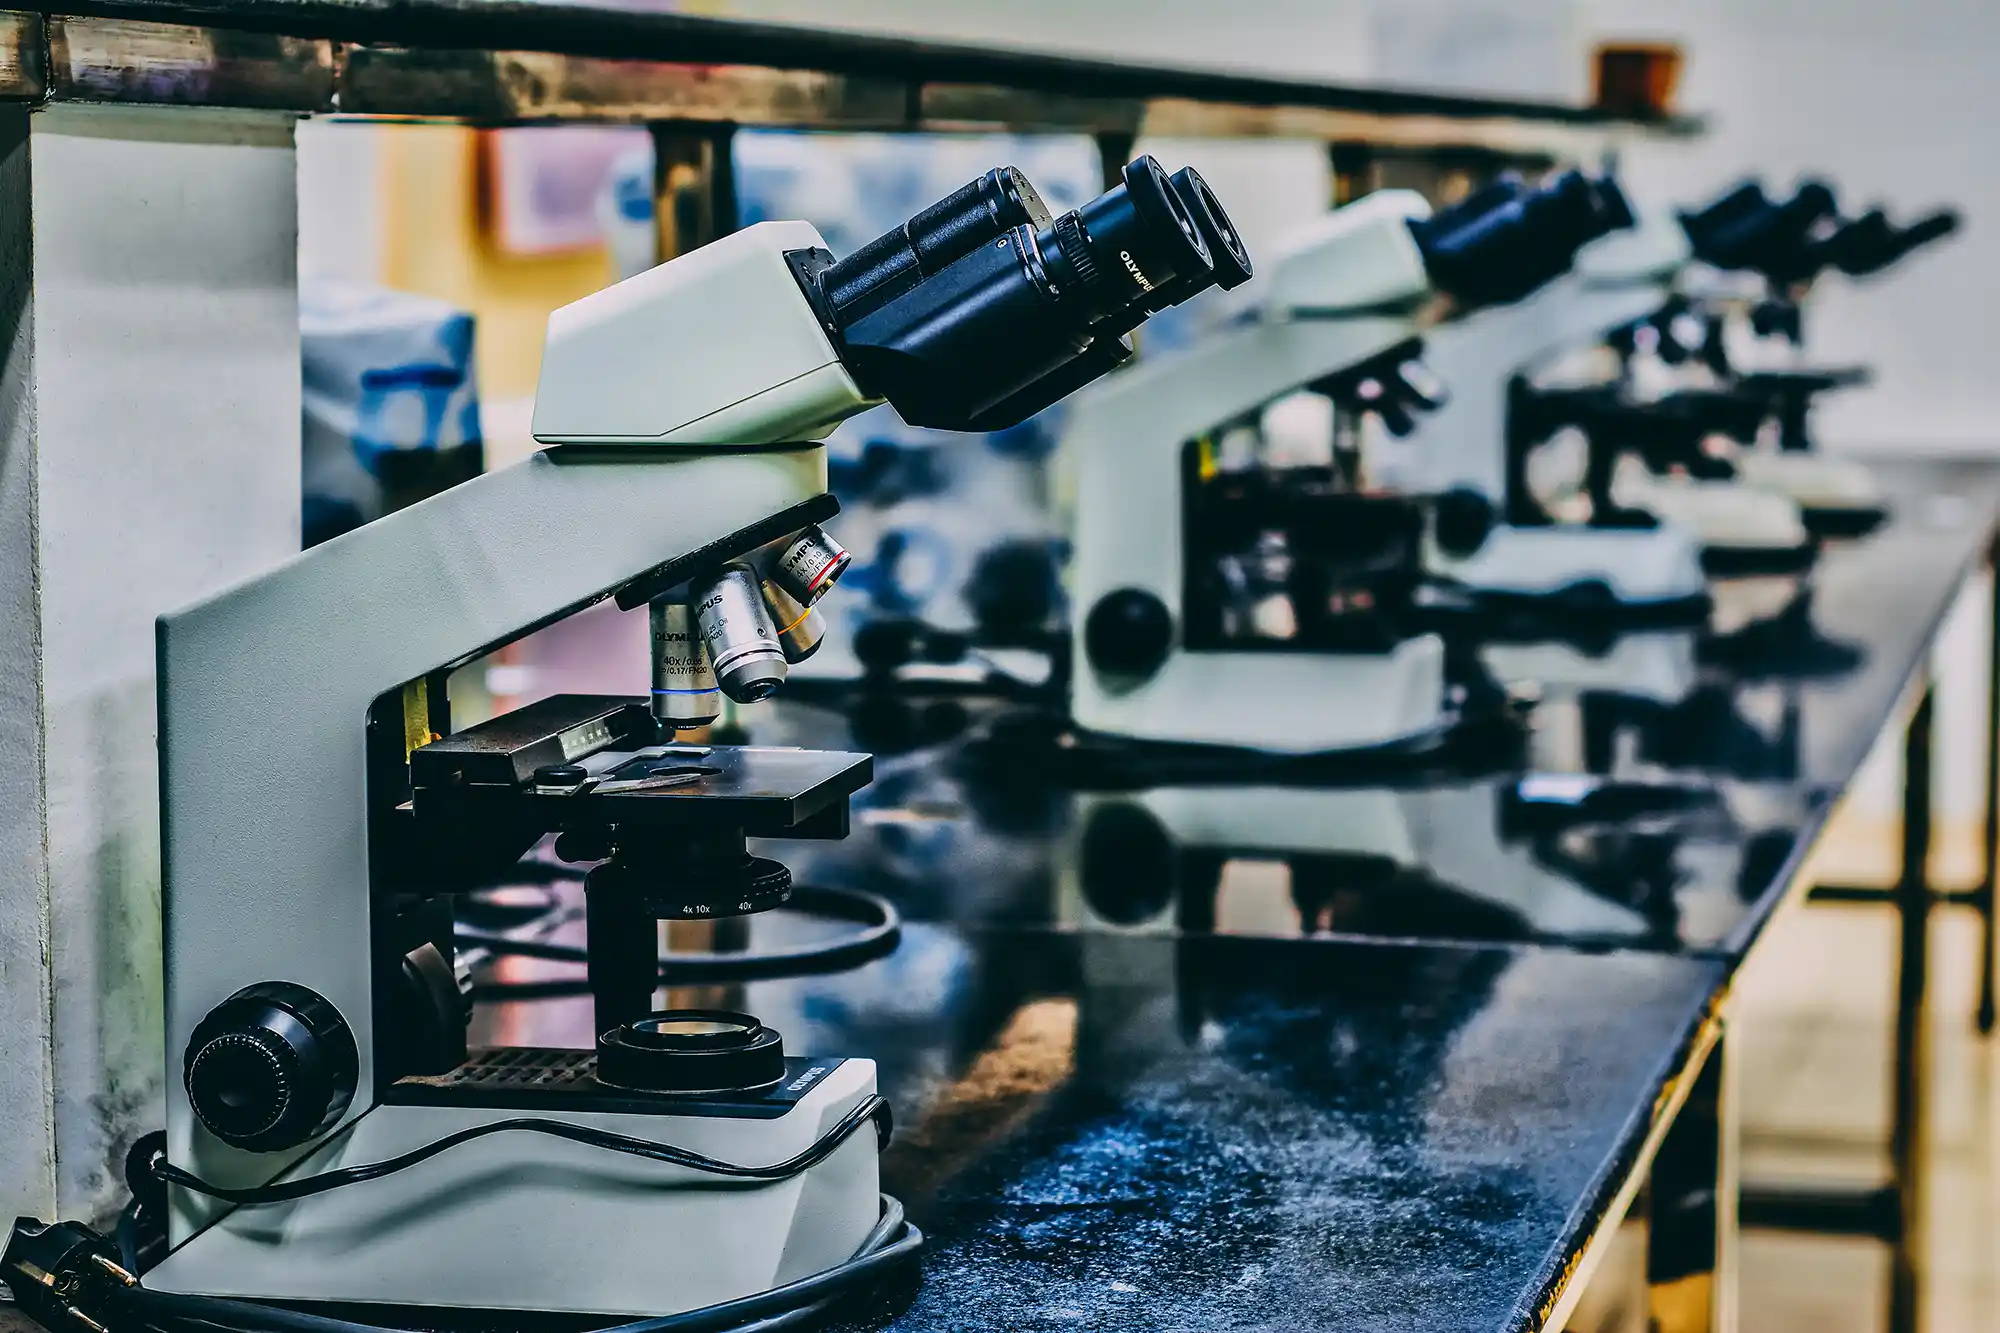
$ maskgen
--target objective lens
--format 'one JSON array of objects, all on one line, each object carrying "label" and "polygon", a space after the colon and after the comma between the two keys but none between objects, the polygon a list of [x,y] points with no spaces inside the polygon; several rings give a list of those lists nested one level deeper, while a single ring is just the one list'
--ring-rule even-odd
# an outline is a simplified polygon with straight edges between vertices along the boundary
[{"label": "objective lens", "polygon": [[760,586],[766,609],[776,626],[779,644],[787,662],[795,664],[804,660],[816,652],[824,638],[826,628],[824,619],[816,609],[804,606],[767,578]]},{"label": "objective lens", "polygon": [[672,598],[653,601],[649,606],[652,661],[652,711],[656,719],[669,729],[689,729],[712,723],[720,714],[721,698],[707,648],[697,631],[694,614],[684,600]]},{"label": "objective lens", "polygon": [[787,665],[775,628],[763,602],[756,574],[743,564],[731,564],[696,604],[697,626],[721,690],[738,703],[756,702],[770,695],[787,677]]},{"label": "objective lens", "polygon": [[803,530],[779,557],[770,570],[770,577],[781,589],[802,605],[809,607],[816,603],[851,564],[851,554],[816,525]]}]

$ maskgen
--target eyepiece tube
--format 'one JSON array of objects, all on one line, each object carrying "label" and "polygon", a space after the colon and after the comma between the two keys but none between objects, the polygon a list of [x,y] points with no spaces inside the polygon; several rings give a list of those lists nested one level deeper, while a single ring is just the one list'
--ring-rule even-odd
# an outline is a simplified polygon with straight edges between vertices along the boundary
[{"label": "eyepiece tube", "polygon": [[[993,429],[1017,423],[1008,404],[1039,404],[1043,393],[1074,382],[1068,370],[1082,359],[1101,369],[1112,359],[1092,354],[1098,341],[1119,336],[1155,311],[1223,281],[1248,276],[1248,258],[1214,195],[1195,177],[1184,191],[1147,155],[1126,166],[1120,183],[1081,208],[1041,225],[1026,221],[994,233],[996,220],[1034,210],[1019,205],[1025,190],[993,183],[979,199],[1017,202],[976,208],[961,198],[952,216],[980,220],[938,231],[951,241],[887,243],[888,258],[866,279],[849,270],[862,255],[805,276],[834,331],[844,365],[867,394],[887,400],[912,425],[952,429]],[[951,253],[970,235],[991,238],[932,272],[930,256]],[[1235,251],[1219,274],[1208,236],[1227,238]]]},{"label": "eyepiece tube", "polygon": [[[1254,275],[1253,263],[1239,233],[1213,190],[1194,168],[1186,167],[1169,177],[1206,245],[1213,266],[1207,274],[1179,277],[1159,285],[1142,301],[1136,301],[1098,326],[1101,333],[1121,335],[1139,327],[1149,316],[1183,302],[1212,286],[1228,291],[1241,285]],[[1077,382],[1086,384],[1095,373]]]},{"label": "eyepiece tube", "polygon": [[1135,303],[1149,308],[1160,287],[1177,283],[1212,285],[1215,265],[1205,240],[1188,205],[1155,158],[1146,154],[1124,167],[1121,183],[1059,220],[1039,240],[1059,283],[1066,268],[1070,280],[1081,285],[1085,299],[1097,305],[1106,316]]},{"label": "eyepiece tube", "polygon": [[697,626],[722,691],[739,703],[752,703],[769,696],[787,677],[787,661],[777,638],[777,632],[764,603],[756,574],[745,565],[735,564],[728,566],[696,603]]},{"label": "eyepiece tube", "polygon": [[1701,208],[1680,212],[1679,219],[1696,257],[1712,262],[1717,238],[1744,219],[1773,207],[1759,182],[1753,179],[1741,183],[1719,198]]},{"label": "eyepiece tube", "polygon": [[1516,301],[1568,269],[1578,249],[1605,234],[1631,225],[1634,216],[1614,182],[1569,170],[1534,190],[1504,180],[1475,193],[1457,206],[1410,225],[1434,285],[1468,307]]},{"label": "eyepiece tube", "polygon": [[770,568],[770,577],[776,586],[805,607],[813,606],[846,571],[852,560],[852,554],[815,524],[803,530],[784,550]]},{"label": "eyepiece tube", "polygon": [[901,227],[884,233],[825,270],[821,288],[838,319],[854,318],[1015,227],[1025,225],[1039,231],[1052,224],[1052,213],[1017,167],[998,167],[913,216]]},{"label": "eyepiece tube", "polygon": [[652,709],[654,717],[665,727],[679,731],[713,723],[721,712],[721,697],[706,645],[697,630],[694,613],[684,599],[669,596],[649,603],[652,668]]}]

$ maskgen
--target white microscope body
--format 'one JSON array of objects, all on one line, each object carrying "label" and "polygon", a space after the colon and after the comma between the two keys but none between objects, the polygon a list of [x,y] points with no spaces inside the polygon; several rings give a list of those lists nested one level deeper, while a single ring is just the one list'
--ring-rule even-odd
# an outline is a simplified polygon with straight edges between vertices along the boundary
[{"label": "white microscope body", "polygon": [[[1338,655],[1288,651],[1195,651],[1185,645],[1184,449],[1221,423],[1409,341],[1426,325],[1434,288],[1408,223],[1431,213],[1415,192],[1382,190],[1325,216],[1273,266],[1262,303],[1250,319],[1181,354],[1151,358],[1073,400],[1062,453],[1074,477],[1074,556],[1070,586],[1075,654],[1072,709],[1077,724],[1092,731],[1147,740],[1230,745],[1298,753],[1365,748],[1417,738],[1442,726],[1445,690],[1443,643],[1433,634],[1406,638],[1387,653]],[[1152,672],[1122,672],[1091,652],[1088,619],[1113,595],[1164,614],[1168,636]]]},{"label": "white microscope body", "polygon": [[[1149,156],[1095,202],[1056,219],[1011,168],[991,173],[836,262],[816,231],[799,222],[757,224],[559,310],[550,321],[533,432],[549,448],[300,554],[280,567],[158,622],[169,1095],[164,1171],[171,1255],[147,1276],[166,1292],[486,1312],[497,1326],[523,1311],[610,1316],[673,1314],[765,1291],[845,1264],[879,1225],[875,1066],[866,1059],[782,1056],[770,1041],[750,1081],[634,1081],[630,1060],[762,1038],[653,1012],[656,919],[741,915],[782,903],[790,877],[743,838],[844,833],[844,799],[867,778],[869,758],[801,750],[713,747],[704,764],[649,787],[625,764],[684,763],[661,728],[707,719],[665,710],[657,695],[754,700],[785,676],[779,628],[760,610],[755,574],[769,552],[807,550],[835,508],[820,440],[837,421],[885,399],[910,421],[1012,423],[1116,362],[1118,332],[1218,281],[1206,237],[1240,248],[1218,204],[1190,171],[1171,181]],[[588,981],[600,1032],[596,1052],[505,1046],[467,1055],[463,993],[452,979],[451,894],[479,887],[552,832],[593,838],[553,854],[590,863]],[[703,689],[659,690],[647,700],[561,695],[445,737],[449,671],[605,598],[652,606],[657,654]],[[302,1180],[411,1153],[436,1154],[369,1179]],[[794,1165],[749,1182],[690,1165],[686,1152],[758,1168]],[[814,553],[793,598],[811,599],[838,567]],[[622,1136],[684,1151],[649,1157],[584,1137]],[[544,1132],[491,1131],[496,1122],[538,1118]],[[663,607],[698,623],[665,635]]]},{"label": "white microscope body", "polygon": [[[304,553],[277,569],[159,623],[169,1078],[167,1159],[215,1184],[244,1188],[381,1160],[519,1109],[382,1103],[376,1095],[377,1027],[363,721],[383,693],[605,596],[639,573],[712,543],[738,544],[825,491],[824,448],[809,442],[870,402],[846,372],[782,255],[823,244],[810,225],[761,223],[568,307],[552,317],[534,430],[557,449],[468,482]],[[265,1299],[637,1314],[700,1306],[767,1288],[844,1261],[876,1220],[876,1153],[866,1134],[847,1141],[821,1166],[770,1189],[731,1191],[683,1170],[564,1143],[493,1134],[390,1179],[274,1204],[228,1207],[181,1187],[172,1191],[169,1256],[146,1280],[161,1290]],[[244,1149],[216,1135],[196,1110],[178,1064],[202,1020],[234,993],[276,976],[318,994],[343,1020],[355,1050],[352,1097],[327,1132],[290,1150]],[[780,1160],[876,1090],[872,1062],[847,1059],[785,1116],[769,1121],[591,1109],[564,1117],[599,1130],[669,1139],[730,1160]],[[739,338],[702,337],[689,309],[715,309],[725,295],[745,316]],[[668,1237],[635,1263],[637,1236]]]}]

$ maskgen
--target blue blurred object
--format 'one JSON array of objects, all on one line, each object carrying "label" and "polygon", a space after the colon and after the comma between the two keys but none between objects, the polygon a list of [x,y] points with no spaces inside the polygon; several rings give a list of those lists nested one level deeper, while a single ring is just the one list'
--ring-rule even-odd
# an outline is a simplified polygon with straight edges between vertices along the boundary
[{"label": "blue blurred object", "polygon": [[303,427],[304,537],[308,547],[478,474],[484,465],[473,351],[475,336],[473,315],[444,301],[354,283],[318,280],[302,283],[300,297]]}]

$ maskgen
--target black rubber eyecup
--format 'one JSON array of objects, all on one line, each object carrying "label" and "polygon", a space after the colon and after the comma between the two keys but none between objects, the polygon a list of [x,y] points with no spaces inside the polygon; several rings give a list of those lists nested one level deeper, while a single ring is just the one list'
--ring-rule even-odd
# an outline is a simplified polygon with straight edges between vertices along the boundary
[{"label": "black rubber eyecup", "polygon": [[597,1076],[600,1082],[624,1088],[684,1095],[761,1091],[777,1085],[785,1074],[781,1035],[750,1015],[728,1010],[685,1009],[658,1011],[600,1034],[597,1044]]},{"label": "black rubber eyecup", "polygon": [[1147,153],[1127,164],[1121,176],[1132,206],[1147,225],[1149,243],[1167,257],[1167,263],[1177,278],[1199,280],[1213,270],[1216,262],[1189,206],[1155,158]]},{"label": "black rubber eyecup", "polygon": [[1204,241],[1213,266],[1215,285],[1223,290],[1232,290],[1253,276],[1252,261],[1240,235],[1214,191],[1193,167],[1184,167],[1170,178],[1171,184],[1191,215]]}]

